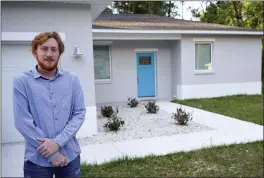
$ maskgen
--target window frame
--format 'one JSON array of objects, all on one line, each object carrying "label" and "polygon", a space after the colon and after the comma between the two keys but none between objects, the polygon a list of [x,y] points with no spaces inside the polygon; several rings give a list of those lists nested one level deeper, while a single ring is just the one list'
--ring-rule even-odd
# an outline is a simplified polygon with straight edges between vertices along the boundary
[{"label": "window frame", "polygon": [[[216,40],[212,39],[194,39],[194,73],[197,74],[210,74],[214,73],[213,56],[214,41]],[[196,45],[198,44],[210,44],[211,56],[211,69],[196,69]]]},{"label": "window frame", "polygon": [[[93,44],[93,48],[95,46],[108,46],[109,54],[109,65],[110,79],[96,79],[95,76],[95,71],[94,72],[94,77],[95,83],[112,83],[112,43],[102,42],[96,43],[98,42],[94,42]],[[94,62],[95,64],[95,59],[93,56]],[[94,71],[95,69],[95,68],[94,66]]]}]

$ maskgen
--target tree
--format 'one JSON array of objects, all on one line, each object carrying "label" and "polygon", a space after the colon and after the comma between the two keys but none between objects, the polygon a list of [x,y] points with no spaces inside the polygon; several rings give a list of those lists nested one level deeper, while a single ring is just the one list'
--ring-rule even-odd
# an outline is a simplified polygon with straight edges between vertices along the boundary
[{"label": "tree", "polygon": [[167,15],[169,17],[175,17],[179,15],[177,11],[178,7],[175,3],[174,1],[168,1],[165,5],[164,7]]},{"label": "tree", "polygon": [[196,17],[200,18],[200,21],[210,23],[215,23],[220,24],[231,25],[241,27],[247,27],[257,29],[263,29],[263,2],[259,1],[250,1],[246,2],[244,1],[218,1],[216,2],[211,2],[206,6],[205,10],[200,11],[199,9],[192,9],[191,11],[193,16]]},{"label": "tree", "polygon": [[245,27],[250,27],[256,29],[263,29],[264,11],[264,2],[258,1],[254,1],[256,2],[243,2],[244,6],[244,8],[243,15],[246,20],[244,24]]},{"label": "tree", "polygon": [[106,14],[113,14],[112,9],[111,9],[108,7],[101,13]]},{"label": "tree", "polygon": [[179,8],[175,5],[175,3],[171,1],[165,2],[167,1],[115,1],[113,4],[113,8],[117,9],[118,13],[124,13],[143,14],[147,14],[163,16],[167,16],[169,17],[178,15],[176,10],[175,12],[175,9]]}]

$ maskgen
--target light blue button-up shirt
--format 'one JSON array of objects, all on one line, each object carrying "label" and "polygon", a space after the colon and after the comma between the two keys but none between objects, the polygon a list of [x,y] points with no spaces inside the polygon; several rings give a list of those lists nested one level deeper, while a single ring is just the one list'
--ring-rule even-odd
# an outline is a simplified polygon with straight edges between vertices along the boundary
[{"label": "light blue button-up shirt", "polygon": [[76,158],[81,152],[79,143],[77,142],[76,135],[84,120],[86,111],[83,93],[78,77],[74,74],[57,68],[56,76],[53,79],[49,80],[41,76],[36,69],[34,69],[23,73],[14,79],[13,86],[13,107],[15,126],[25,139],[25,160],[29,160],[36,164],[46,167],[50,167],[52,166],[50,162],[58,153],[58,152],[52,155],[48,158],[46,158],[39,153],[36,149],[43,143],[36,140],[38,138],[45,138],[54,139],[59,144],[60,148],[59,152],[66,156],[69,162]]}]

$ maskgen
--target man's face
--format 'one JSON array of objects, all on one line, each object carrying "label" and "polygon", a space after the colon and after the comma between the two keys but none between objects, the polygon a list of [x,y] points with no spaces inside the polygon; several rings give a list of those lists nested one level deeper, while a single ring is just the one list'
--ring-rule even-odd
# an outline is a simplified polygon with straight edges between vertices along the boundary
[{"label": "man's face", "polygon": [[48,70],[46,71],[51,71],[55,69],[57,67],[60,55],[57,41],[53,38],[51,38],[49,39],[41,45],[38,46],[36,50],[36,54],[34,56],[38,62],[38,65],[43,69]]}]

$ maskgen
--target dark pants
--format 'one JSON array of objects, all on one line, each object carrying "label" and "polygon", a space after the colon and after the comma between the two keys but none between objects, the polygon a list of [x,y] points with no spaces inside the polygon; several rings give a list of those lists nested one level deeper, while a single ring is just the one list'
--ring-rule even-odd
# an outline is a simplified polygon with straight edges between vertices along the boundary
[{"label": "dark pants", "polygon": [[78,157],[69,163],[68,164],[67,166],[61,167],[43,167],[35,164],[30,161],[26,161],[24,164],[24,178],[53,178],[53,176],[54,174],[56,178],[79,178],[80,176],[80,156],[78,156]]}]

